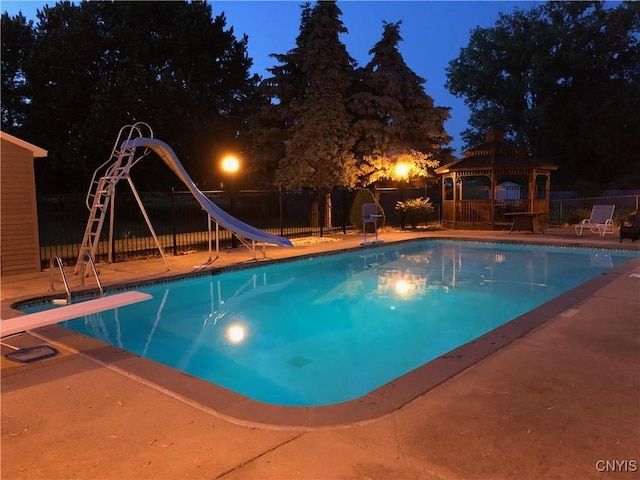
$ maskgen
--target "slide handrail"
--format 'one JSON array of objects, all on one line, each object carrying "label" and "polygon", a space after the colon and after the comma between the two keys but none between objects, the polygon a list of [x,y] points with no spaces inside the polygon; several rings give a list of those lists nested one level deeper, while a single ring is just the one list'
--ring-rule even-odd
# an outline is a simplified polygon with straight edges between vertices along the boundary
[{"label": "slide handrail", "polygon": [[[131,140],[134,136],[142,137],[146,136],[153,137],[153,132],[150,126],[144,122],[138,122],[134,124],[123,126],[120,130],[113,146],[111,154],[107,160],[96,168],[91,179],[90,186],[86,196],[85,201],[87,208],[91,210],[94,198],[99,184],[99,180],[105,175],[109,175],[109,172],[116,169],[121,163],[123,158],[127,154],[122,149],[118,151],[118,146],[123,145],[127,140]],[[129,166],[131,166],[141,159],[135,160],[132,158],[128,160]]]}]

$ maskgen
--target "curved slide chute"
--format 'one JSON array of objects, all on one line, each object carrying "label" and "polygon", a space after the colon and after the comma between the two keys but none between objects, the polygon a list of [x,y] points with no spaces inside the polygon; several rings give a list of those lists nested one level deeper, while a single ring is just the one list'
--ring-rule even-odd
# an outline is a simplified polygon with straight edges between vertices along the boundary
[{"label": "curved slide chute", "polygon": [[214,221],[232,233],[250,240],[257,242],[285,247],[293,247],[292,242],[286,238],[271,234],[243,222],[224,211],[209,199],[203,192],[199,190],[178,159],[175,153],[169,145],[155,138],[139,137],[134,139],[123,142],[123,147],[134,148],[148,148],[156,152],[159,156],[180,179],[186,186],[201,206],[210,216]]}]

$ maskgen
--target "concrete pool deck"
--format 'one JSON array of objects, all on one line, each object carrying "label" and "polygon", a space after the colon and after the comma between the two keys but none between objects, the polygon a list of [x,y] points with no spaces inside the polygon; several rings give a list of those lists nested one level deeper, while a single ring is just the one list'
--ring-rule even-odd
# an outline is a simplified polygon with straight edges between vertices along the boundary
[{"label": "concrete pool deck", "polygon": [[[542,325],[412,401],[376,419],[335,428],[268,427],[230,421],[202,403],[179,395],[167,387],[132,376],[125,363],[97,364],[87,353],[62,350],[59,356],[24,366],[2,358],[2,478],[276,478],[447,478],[595,478],[617,469],[605,478],[635,478],[640,467],[640,279],[628,275],[640,272],[640,259],[636,258],[622,268],[598,277],[600,282],[569,300],[565,308]],[[572,230],[552,229],[543,235],[474,231],[382,232],[385,242],[420,237],[480,239],[628,249],[640,251],[640,242],[619,244],[616,236],[599,237],[590,233],[578,238]],[[208,260],[206,252],[168,258],[173,271],[167,273],[160,258],[99,266],[101,277],[106,286],[193,272]],[[2,277],[2,319],[15,315],[8,307],[16,300],[49,294],[49,273]],[[362,237],[348,235],[331,242],[303,244],[294,249],[267,248],[270,259],[357,247]],[[213,268],[246,261],[252,256],[247,250],[224,251]],[[42,339],[26,334],[2,340],[16,346],[43,344]],[[2,346],[3,355],[11,350]]]}]

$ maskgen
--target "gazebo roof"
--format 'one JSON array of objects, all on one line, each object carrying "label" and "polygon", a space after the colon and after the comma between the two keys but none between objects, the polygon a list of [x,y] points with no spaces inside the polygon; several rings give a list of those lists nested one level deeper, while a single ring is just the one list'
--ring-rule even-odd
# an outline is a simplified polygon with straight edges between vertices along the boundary
[{"label": "gazebo roof", "polygon": [[485,142],[468,150],[463,152],[464,158],[456,160],[436,169],[436,174],[445,174],[454,171],[484,169],[488,168],[505,169],[557,170],[557,166],[531,156],[523,149],[505,140],[501,131],[489,131],[485,137]]}]

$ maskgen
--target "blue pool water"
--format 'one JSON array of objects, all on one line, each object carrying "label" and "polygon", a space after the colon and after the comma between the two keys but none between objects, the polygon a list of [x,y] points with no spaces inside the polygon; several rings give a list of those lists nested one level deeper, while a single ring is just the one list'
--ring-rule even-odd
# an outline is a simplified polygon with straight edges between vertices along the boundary
[{"label": "blue pool water", "polygon": [[136,289],[153,295],[153,300],[65,322],[64,326],[264,402],[294,406],[313,406],[337,403],[357,398],[433,359],[476,338],[622,262],[637,254],[615,251],[447,241],[420,241],[300,260],[155,285]]}]

